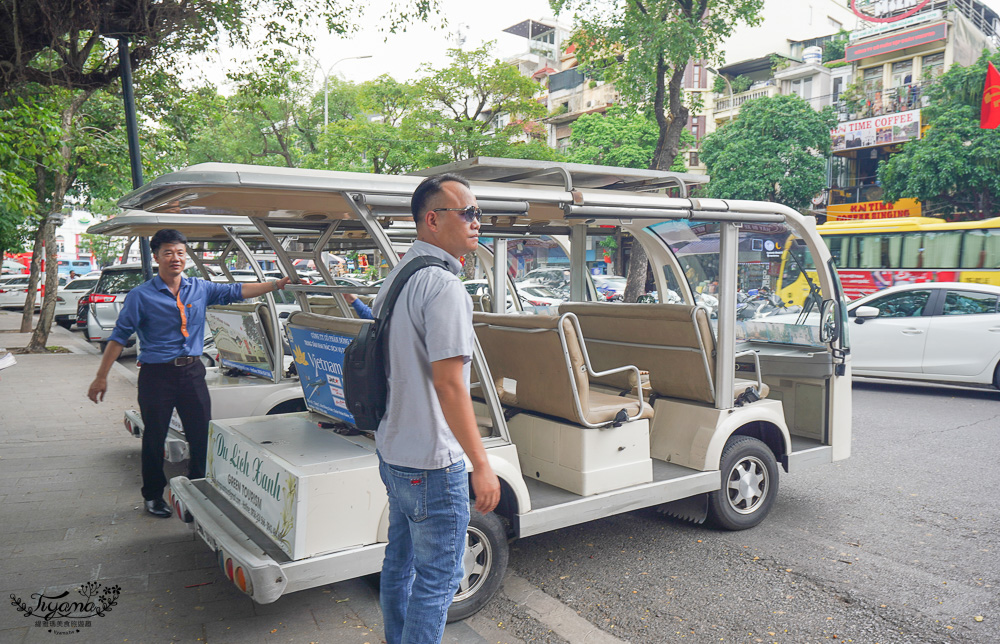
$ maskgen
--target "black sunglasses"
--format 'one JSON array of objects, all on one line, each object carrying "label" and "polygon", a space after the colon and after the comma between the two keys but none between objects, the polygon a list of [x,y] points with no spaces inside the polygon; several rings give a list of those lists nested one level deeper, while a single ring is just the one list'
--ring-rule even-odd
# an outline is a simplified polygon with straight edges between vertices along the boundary
[{"label": "black sunglasses", "polygon": [[464,219],[466,223],[471,223],[475,220],[480,222],[483,214],[482,209],[477,206],[470,206],[463,208],[440,208],[432,209],[431,212],[450,211],[458,212],[460,216]]}]

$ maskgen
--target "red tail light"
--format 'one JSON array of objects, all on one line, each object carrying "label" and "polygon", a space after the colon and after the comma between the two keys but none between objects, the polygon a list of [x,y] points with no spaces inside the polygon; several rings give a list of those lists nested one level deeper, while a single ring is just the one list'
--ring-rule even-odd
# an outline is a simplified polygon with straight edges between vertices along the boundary
[{"label": "red tail light", "polygon": [[90,294],[88,303],[112,303],[116,301],[116,295],[98,294]]}]

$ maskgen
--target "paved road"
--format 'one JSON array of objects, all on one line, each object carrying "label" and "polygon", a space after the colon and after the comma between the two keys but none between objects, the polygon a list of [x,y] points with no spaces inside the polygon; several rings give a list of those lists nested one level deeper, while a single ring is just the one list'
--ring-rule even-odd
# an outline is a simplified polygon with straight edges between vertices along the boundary
[{"label": "paved road", "polygon": [[1000,499],[991,484],[999,456],[1000,392],[857,381],[855,385],[853,454],[850,460],[782,478],[778,502],[766,522],[751,531],[733,533],[713,531],[659,515],[654,511],[640,511],[515,542],[511,558],[511,569],[602,628],[630,642],[658,643],[683,638],[698,642],[815,642],[831,640],[861,642],[1000,642]]},{"label": "paved road", "polygon": [[[474,619],[449,629],[448,642],[596,642],[591,624],[624,641],[763,642],[987,642],[1000,642],[997,548],[1000,501],[990,487],[1000,425],[1000,392],[865,382],[855,384],[853,458],[782,479],[778,502],[768,520],[756,529],[738,533],[718,532],[680,522],[647,509],[513,543],[509,577],[502,594]],[[198,639],[205,641],[380,641],[378,608],[370,585],[362,579],[302,592],[266,606],[255,605],[222,578],[209,552],[177,521],[158,523],[143,515],[136,502],[136,443],[121,431],[120,410],[135,403],[123,370],[116,370],[114,400],[96,409],[81,397],[96,365],[96,356],[25,356],[17,369],[61,365],[44,378],[44,388],[24,382],[0,407],[0,511],[0,586],[24,594],[41,584],[53,589],[89,579],[123,584],[121,605],[97,627],[77,636],[79,641]],[[24,626],[10,607],[0,615],[0,641],[63,641],[43,628]],[[42,392],[59,392],[60,405],[46,409]],[[41,411],[60,420],[27,422]],[[134,357],[121,361],[134,370]]]}]

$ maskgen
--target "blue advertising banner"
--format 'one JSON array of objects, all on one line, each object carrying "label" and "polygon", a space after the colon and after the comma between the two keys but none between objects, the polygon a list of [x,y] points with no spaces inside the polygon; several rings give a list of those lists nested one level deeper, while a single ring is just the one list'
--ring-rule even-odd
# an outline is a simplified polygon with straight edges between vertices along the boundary
[{"label": "blue advertising banner", "polygon": [[353,415],[348,411],[344,394],[342,374],[345,349],[355,338],[330,332],[300,327],[291,324],[286,327],[289,337],[296,366],[307,407],[309,410],[354,424]]},{"label": "blue advertising banner", "polygon": [[275,378],[275,366],[271,351],[266,343],[261,321],[256,311],[235,311],[210,308],[206,312],[206,320],[218,350],[221,364],[226,367],[233,367],[248,373],[271,379]]}]

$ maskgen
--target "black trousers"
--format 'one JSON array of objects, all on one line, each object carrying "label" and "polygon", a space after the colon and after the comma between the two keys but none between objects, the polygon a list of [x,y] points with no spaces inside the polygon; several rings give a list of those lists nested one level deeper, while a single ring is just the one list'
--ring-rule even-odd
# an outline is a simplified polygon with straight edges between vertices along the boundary
[{"label": "black trousers", "polygon": [[188,365],[178,367],[171,363],[161,364],[143,364],[138,375],[138,401],[144,426],[142,441],[142,494],[145,500],[161,499],[167,481],[163,470],[164,446],[172,413],[175,407],[182,423],[190,452],[188,477],[193,480],[205,477],[208,425],[211,414],[211,402],[205,378],[206,368],[199,359]]}]

